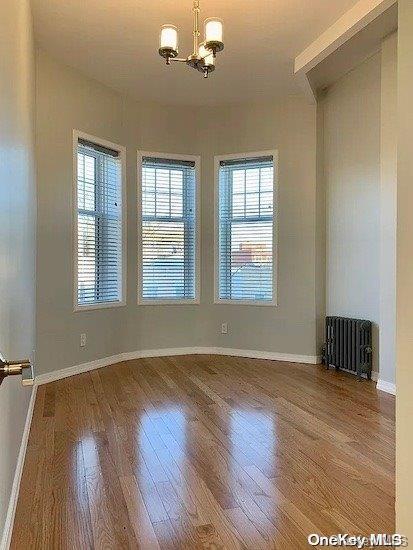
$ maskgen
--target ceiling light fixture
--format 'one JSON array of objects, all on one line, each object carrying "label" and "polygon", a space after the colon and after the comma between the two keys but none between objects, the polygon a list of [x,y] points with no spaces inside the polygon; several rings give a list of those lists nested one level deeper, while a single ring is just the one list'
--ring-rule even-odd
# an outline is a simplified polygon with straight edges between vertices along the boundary
[{"label": "ceiling light fixture", "polygon": [[210,18],[205,21],[204,26],[204,42],[199,43],[200,32],[199,27],[199,12],[200,14],[199,0],[195,0],[193,3],[194,23],[193,28],[193,40],[194,48],[193,53],[186,58],[178,58],[178,29],[173,25],[169,24],[161,26],[159,54],[166,59],[166,64],[171,66],[171,61],[182,62],[203,73],[205,78],[215,69],[216,54],[224,49],[223,38],[223,24],[221,20],[216,18]]}]

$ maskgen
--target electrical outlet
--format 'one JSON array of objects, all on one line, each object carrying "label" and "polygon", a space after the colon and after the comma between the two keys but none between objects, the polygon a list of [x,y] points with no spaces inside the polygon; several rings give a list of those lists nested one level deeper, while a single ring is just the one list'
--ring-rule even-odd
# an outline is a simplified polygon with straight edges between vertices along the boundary
[{"label": "electrical outlet", "polygon": [[228,334],[228,323],[222,323],[221,326],[221,334]]},{"label": "electrical outlet", "polygon": [[80,347],[84,347],[86,346],[87,338],[85,333],[81,333],[83,334],[80,334]]}]

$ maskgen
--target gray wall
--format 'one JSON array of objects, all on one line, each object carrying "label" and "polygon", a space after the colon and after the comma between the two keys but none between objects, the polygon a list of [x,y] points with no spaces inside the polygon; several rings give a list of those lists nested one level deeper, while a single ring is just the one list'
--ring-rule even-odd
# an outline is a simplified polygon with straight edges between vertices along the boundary
[{"label": "gray wall", "polygon": [[[301,97],[295,97],[276,104],[266,103],[205,109],[199,125],[200,141],[203,157],[202,197],[203,201],[203,257],[203,300],[205,313],[210,324],[210,341],[221,347],[257,350],[265,350],[291,354],[316,355],[316,309],[315,258],[316,236],[315,230],[316,204],[316,108]],[[278,194],[278,307],[213,305],[213,252],[214,248],[213,223],[214,186],[213,155],[265,150],[277,149],[279,153]],[[220,327],[223,322],[229,322],[229,335],[221,335]]]},{"label": "gray wall", "polygon": [[[30,356],[34,347],[35,208],[34,149],[33,115],[34,111],[34,56],[32,40],[32,25],[29,0],[3,0],[0,4],[0,207],[1,215],[0,238],[0,348],[8,358],[13,359]],[[18,378],[5,380],[0,388],[0,537],[3,530],[26,414],[32,389],[22,387]]]},{"label": "gray wall", "polygon": [[[316,352],[316,292],[315,273],[316,231],[316,110],[302,98],[291,98],[276,106],[269,104],[211,108],[201,110],[136,103],[40,53],[37,58],[37,134],[39,223],[38,227],[37,346],[40,371],[47,372],[126,351],[174,347],[219,346],[315,356]],[[279,307],[233,306],[213,305],[213,192],[214,186],[213,155],[236,152],[257,151],[265,149],[279,149],[280,159],[279,190]],[[202,155],[202,236],[202,277],[201,306],[136,306],[137,257],[136,206],[136,149]],[[72,214],[72,161],[71,134],[74,128],[127,146],[128,210],[128,301],[127,307],[87,312],[73,313],[71,232]],[[87,348],[79,348],[79,334],[87,332]],[[221,337],[220,326],[222,322],[229,322],[229,335]]]},{"label": "gray wall", "polygon": [[[125,342],[131,337],[133,350],[149,345],[146,333],[154,340],[149,344],[159,347],[194,345],[200,342],[200,329],[197,323],[197,310],[195,306],[163,308],[139,308],[140,316],[134,318],[132,314],[138,307],[136,303],[137,260],[136,207],[136,152],[138,148],[146,150],[189,153],[196,152],[192,130],[195,111],[135,103],[98,83],[38,52],[37,59],[37,130],[36,149],[38,161],[38,235],[37,247],[38,271],[37,298],[37,353],[41,372],[46,372],[126,351]],[[73,313],[72,225],[72,134],[73,128],[127,146],[128,273],[127,282],[128,307]],[[87,334],[87,346],[80,349],[79,336],[83,332]],[[189,134],[182,130],[189,127]],[[128,322],[136,323],[132,328]]]},{"label": "gray wall", "polygon": [[322,103],[324,114],[324,173],[326,189],[327,243],[326,255],[327,271],[327,314],[369,319],[373,321],[374,370],[378,371],[378,329],[380,314],[380,264],[379,260],[380,242],[380,155],[381,61],[379,53],[344,77],[331,88]]}]

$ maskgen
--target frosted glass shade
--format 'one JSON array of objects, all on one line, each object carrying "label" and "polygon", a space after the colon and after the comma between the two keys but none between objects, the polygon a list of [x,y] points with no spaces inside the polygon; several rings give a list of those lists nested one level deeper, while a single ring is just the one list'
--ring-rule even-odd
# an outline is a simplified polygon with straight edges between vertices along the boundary
[{"label": "frosted glass shade", "polygon": [[202,59],[205,66],[214,66],[215,62],[214,56],[212,52],[205,47],[202,43],[199,47],[199,57]]},{"label": "frosted glass shade", "polygon": [[172,50],[176,52],[178,51],[178,33],[177,28],[173,25],[168,24],[161,27],[160,38],[160,50]]},{"label": "frosted glass shade", "polygon": [[205,21],[205,42],[216,42],[223,43],[223,24],[221,20],[216,18],[210,18]]}]

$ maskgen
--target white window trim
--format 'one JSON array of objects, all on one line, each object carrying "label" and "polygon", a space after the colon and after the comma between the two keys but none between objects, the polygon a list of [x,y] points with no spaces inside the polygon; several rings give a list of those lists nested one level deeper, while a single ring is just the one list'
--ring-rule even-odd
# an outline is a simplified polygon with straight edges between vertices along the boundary
[{"label": "white window trim", "polygon": [[[138,272],[137,305],[200,305],[201,275],[201,261],[200,224],[201,213],[200,200],[201,190],[200,186],[201,164],[201,157],[198,155],[188,155],[168,153],[153,152],[138,150],[137,155],[137,196],[138,250]],[[143,157],[163,158],[169,160],[176,160],[191,161],[195,163],[195,198],[196,202],[195,247],[195,299],[190,299],[170,300],[166,299],[162,300],[146,299],[142,298],[143,279],[142,270],[143,265],[142,260],[142,252],[143,248],[142,241],[142,169]]]},{"label": "white window trim", "polygon": [[[214,224],[214,304],[220,305],[273,307],[278,305],[278,223],[279,218],[278,195],[278,171],[279,161],[278,150],[268,150],[264,151],[230,154],[214,156],[214,201],[215,205]],[[219,298],[219,176],[220,162],[228,160],[238,160],[261,157],[272,156],[274,165],[273,190],[274,195],[273,224],[273,297],[272,301],[222,299]]]},{"label": "white window trim", "polygon": [[[122,307],[126,305],[127,279],[127,222],[126,218],[127,214],[126,171],[126,147],[77,130],[73,130],[73,151],[72,155],[73,159],[72,202],[72,230],[73,270],[73,312],[78,312],[118,307]],[[98,304],[78,304],[78,218],[77,214],[78,196],[77,192],[78,166],[77,159],[78,143],[79,139],[83,139],[119,152],[121,164],[122,206],[122,253],[121,300],[114,302],[106,302]]]}]

